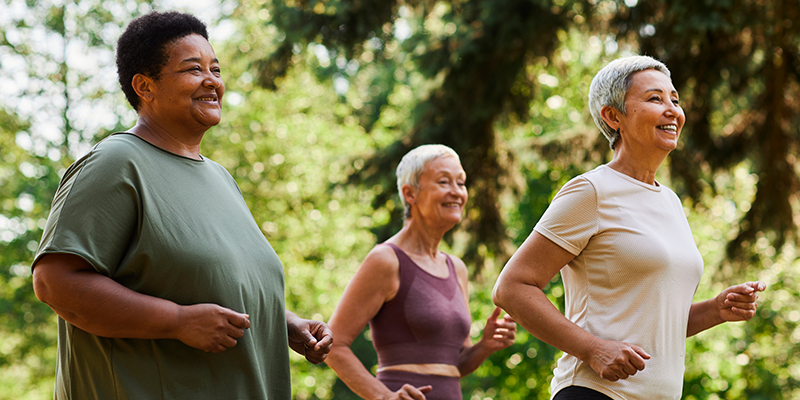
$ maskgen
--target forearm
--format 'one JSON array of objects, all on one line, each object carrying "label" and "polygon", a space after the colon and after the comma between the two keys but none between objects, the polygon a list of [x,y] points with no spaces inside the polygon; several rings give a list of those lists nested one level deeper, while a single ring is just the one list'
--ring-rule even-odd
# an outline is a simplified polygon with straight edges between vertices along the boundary
[{"label": "forearm", "polygon": [[542,341],[582,360],[587,361],[596,337],[567,319],[549,300],[539,287],[515,282],[506,282],[495,290],[494,302],[512,316],[514,320],[529,332]]},{"label": "forearm", "polygon": [[57,280],[50,280],[51,283],[39,282],[37,293],[42,301],[49,305],[61,318],[83,330],[98,336],[114,338],[159,339],[177,339],[181,311],[181,307],[174,302],[136,292],[125,287],[105,276],[92,271],[71,271],[60,275]]},{"label": "forearm", "polygon": [[703,331],[711,328],[724,322],[719,313],[718,309],[714,304],[715,300],[713,298],[702,302],[693,303],[690,308],[687,326],[687,337],[693,336]]},{"label": "forearm", "polygon": [[334,344],[330,353],[325,361],[336,373],[339,378],[355,393],[360,397],[368,400],[379,399],[391,393],[389,389],[367,370],[348,345],[344,344]]},{"label": "forearm", "polygon": [[493,352],[485,347],[483,338],[479,342],[471,346],[465,346],[462,350],[459,356],[458,369],[462,377],[464,377],[475,371]]}]

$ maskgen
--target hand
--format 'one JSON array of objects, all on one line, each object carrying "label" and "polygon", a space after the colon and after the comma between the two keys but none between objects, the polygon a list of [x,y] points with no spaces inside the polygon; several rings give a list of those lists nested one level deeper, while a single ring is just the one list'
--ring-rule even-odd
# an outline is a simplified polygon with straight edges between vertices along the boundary
[{"label": "hand", "polygon": [[716,297],[714,302],[718,309],[720,318],[725,322],[738,321],[748,321],[754,316],[757,309],[758,292],[765,291],[766,285],[764,282],[757,281],[753,282],[748,282],[727,288]]},{"label": "hand", "polygon": [[250,327],[249,315],[240,313],[215,304],[195,304],[197,305],[181,306],[178,313],[179,329],[177,339],[189,346],[208,352],[220,353],[237,344],[237,339],[244,335],[244,330]]},{"label": "hand", "polygon": [[645,368],[645,360],[652,358],[640,347],[635,345],[622,342],[603,340],[598,338],[592,347],[594,352],[589,356],[588,362],[591,368],[602,378],[613,382],[620,379],[624,379],[634,375]]},{"label": "hand", "polygon": [[426,400],[425,393],[432,391],[432,386],[429,385],[420,387],[415,387],[409,384],[404,384],[402,388],[396,392],[393,392],[382,397],[380,400]]},{"label": "hand", "polygon": [[314,364],[320,363],[324,361],[331,349],[333,342],[333,336],[331,330],[324,322],[312,320],[308,320],[300,318],[291,314],[294,317],[289,317],[290,312],[287,312],[287,323],[289,346],[296,352],[303,355],[307,360]]},{"label": "hand", "polygon": [[491,315],[488,319],[484,329],[482,339],[486,348],[492,352],[492,353],[506,348],[512,345],[515,341],[517,325],[513,318],[507,314],[501,319],[497,319],[502,311],[501,307],[496,307]]}]

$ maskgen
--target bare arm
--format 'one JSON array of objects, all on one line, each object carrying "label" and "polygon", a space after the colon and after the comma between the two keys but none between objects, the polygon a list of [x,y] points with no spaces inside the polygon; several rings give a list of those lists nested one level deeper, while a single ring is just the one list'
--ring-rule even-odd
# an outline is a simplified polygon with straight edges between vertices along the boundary
[{"label": "bare arm", "polygon": [[[502,311],[498,306],[487,320],[480,340],[474,346],[470,337],[466,338],[459,356],[458,369],[462,377],[471,373],[476,369],[493,353],[511,346],[514,342],[516,335],[516,324],[510,316],[506,315],[502,319],[498,319]],[[462,260],[453,257],[454,263],[465,304],[469,306],[468,275],[468,271]]]},{"label": "bare arm", "polygon": [[395,296],[400,284],[399,263],[392,249],[387,246],[377,246],[368,255],[348,285],[329,322],[330,327],[336,339],[328,356],[326,362],[350,389],[363,399],[408,399],[425,400],[424,393],[430,391],[430,386],[416,388],[406,384],[399,392],[392,392],[365,368],[352,351],[350,347],[357,336],[377,313],[385,302],[390,300]]},{"label": "bare arm", "polygon": [[574,258],[573,255],[540,234],[534,231],[512,257],[502,271],[494,288],[493,299],[496,304],[505,310],[528,331],[541,340],[587,363],[601,378],[613,381],[631,376],[645,367],[645,360],[651,358],[646,352],[636,345],[600,339],[586,331],[563,316],[547,298],[543,290],[556,273]]},{"label": "bare arm", "polygon": [[687,338],[724,322],[737,321],[748,321],[754,316],[757,309],[758,292],[766,290],[766,283],[758,282],[748,282],[738,285],[729,287],[714,298],[705,301],[692,304],[690,309],[687,330]]},{"label": "bare arm", "polygon": [[107,277],[98,273],[82,258],[74,254],[46,254],[35,266],[33,272],[34,291],[38,299],[47,304],[63,319],[83,330],[101,337],[143,339],[177,339],[188,345],[205,351],[220,352],[235,345],[250,325],[249,316],[214,304],[201,304],[182,306],[167,300],[142,294],[127,288]]}]

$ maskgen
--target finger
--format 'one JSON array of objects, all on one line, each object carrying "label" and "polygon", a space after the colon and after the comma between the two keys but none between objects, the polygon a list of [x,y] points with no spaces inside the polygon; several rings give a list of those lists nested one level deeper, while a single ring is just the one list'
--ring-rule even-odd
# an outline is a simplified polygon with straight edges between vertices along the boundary
[{"label": "finger", "polygon": [[234,327],[229,330],[228,335],[234,338],[240,338],[244,336],[244,331],[243,329]]},{"label": "finger", "polygon": [[726,306],[733,307],[741,309],[749,310],[753,310],[757,309],[757,303],[753,301],[752,302],[748,301],[746,302],[726,300],[725,303]]},{"label": "finger", "polygon": [[333,339],[332,335],[326,335],[319,340],[314,347],[314,351],[322,352],[326,353],[330,352],[333,343]]},{"label": "finger", "polygon": [[401,394],[406,396],[410,399],[419,400],[425,400],[424,393],[419,389],[409,384],[404,384],[399,392]]},{"label": "finger", "polygon": [[301,330],[300,334],[303,342],[306,347],[312,348],[316,345],[317,341],[317,340],[310,332],[307,327]]},{"label": "finger", "polygon": [[232,325],[240,328],[247,329],[250,327],[249,315],[236,312],[230,309],[227,318],[228,322]]},{"label": "finger", "polygon": [[649,360],[650,358],[650,354],[646,354],[648,353],[642,348],[632,343],[631,347],[636,353],[640,357],[642,358],[642,368],[640,369],[644,369],[644,360]]},{"label": "finger", "polygon": [[500,307],[495,307],[495,308],[489,318],[489,320],[497,320],[502,310]]},{"label": "finger", "polygon": [[310,350],[306,352],[306,359],[314,364],[318,364],[322,362],[327,358],[327,354],[315,352]]},{"label": "finger", "polygon": [[510,322],[514,322],[515,324],[515,320],[509,314],[505,314],[503,318],[505,321]]},{"label": "finger", "polygon": [[227,348],[234,347],[238,342],[237,340],[229,336],[225,336],[227,337],[222,338],[219,343],[223,346]]},{"label": "finger", "polygon": [[766,285],[764,282],[760,281],[753,281],[749,282],[744,283],[751,287],[756,291],[765,291],[766,289]]},{"label": "finger", "polygon": [[748,320],[752,318],[755,314],[755,310],[749,310],[732,307],[731,310],[732,312],[745,320]]},{"label": "finger", "polygon": [[629,362],[625,364],[621,365],[622,372],[630,376],[630,375],[634,375],[635,373],[639,371],[639,368],[633,364],[633,360],[629,360]]},{"label": "finger", "polygon": [[503,320],[499,320],[498,323],[498,328],[500,328],[509,331],[515,331],[516,329],[516,323],[514,322],[510,322]]},{"label": "finger", "polygon": [[758,293],[754,292],[750,294],[742,294],[730,293],[726,296],[725,300],[726,304],[728,301],[752,303],[756,302],[758,298]]}]

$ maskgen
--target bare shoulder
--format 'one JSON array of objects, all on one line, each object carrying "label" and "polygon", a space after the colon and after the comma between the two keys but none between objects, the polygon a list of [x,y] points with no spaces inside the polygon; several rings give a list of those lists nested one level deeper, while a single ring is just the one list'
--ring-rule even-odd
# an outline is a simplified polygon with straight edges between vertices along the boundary
[{"label": "bare shoulder", "polygon": [[466,266],[464,262],[460,258],[453,255],[448,254],[449,258],[452,260],[456,273],[458,277],[460,282],[466,282],[468,279],[468,271]]},{"label": "bare shoulder", "polygon": [[368,254],[362,263],[360,269],[367,273],[383,275],[385,274],[396,275],[399,270],[399,261],[394,251],[390,246],[382,245],[376,245]]}]

